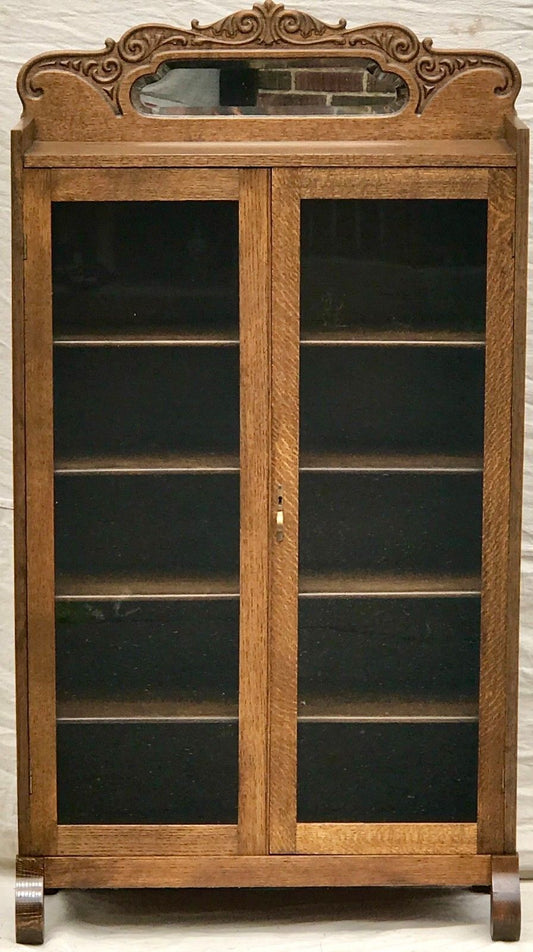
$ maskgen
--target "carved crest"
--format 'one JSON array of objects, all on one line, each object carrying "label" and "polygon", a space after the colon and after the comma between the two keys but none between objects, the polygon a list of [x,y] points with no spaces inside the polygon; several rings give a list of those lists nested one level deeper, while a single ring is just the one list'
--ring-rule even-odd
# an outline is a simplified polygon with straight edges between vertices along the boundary
[{"label": "carved crest", "polygon": [[43,74],[50,71],[72,73],[94,86],[119,116],[121,112],[118,94],[120,84],[133,69],[150,64],[155,54],[168,53],[168,58],[178,58],[181,50],[261,49],[275,48],[352,52],[356,55],[377,58],[381,65],[388,68],[401,67],[410,74],[418,90],[417,113],[421,114],[432,97],[457,76],[476,70],[495,70],[500,77],[494,88],[495,95],[509,97],[512,103],[520,90],[520,77],[516,66],[503,55],[481,51],[442,51],[433,49],[432,39],[419,40],[412,31],[397,25],[373,24],[360,28],[347,28],[344,18],[332,26],[300,10],[289,10],[273,0],[253,4],[252,9],[233,13],[205,27],[193,20],[189,29],[160,25],[139,26],[125,33],[119,41],[106,40],[104,50],[97,52],[65,52],[39,56],[30,61],[19,74],[18,89],[22,101],[39,98],[44,92],[40,83]]}]

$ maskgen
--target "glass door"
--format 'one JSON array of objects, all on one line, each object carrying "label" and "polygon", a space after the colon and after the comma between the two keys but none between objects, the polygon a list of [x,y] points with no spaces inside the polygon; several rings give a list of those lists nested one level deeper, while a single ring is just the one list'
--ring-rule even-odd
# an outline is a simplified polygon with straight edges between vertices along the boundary
[{"label": "glass door", "polygon": [[[267,532],[267,433],[261,438],[267,374],[267,353],[256,348],[267,339],[269,315],[247,275],[268,273],[268,256],[251,241],[250,200],[254,199],[254,243],[268,230],[266,172],[160,172],[87,174],[82,201],[70,179],[56,176],[50,209],[51,287],[50,340],[40,341],[50,354],[50,384],[53,395],[53,522],[50,526],[54,570],[57,844],[67,837],[70,849],[103,823],[110,832],[109,851],[127,847],[129,832],[148,825],[143,843],[157,853],[164,839],[173,851],[260,852],[266,835],[263,815],[255,802],[265,782],[266,726],[261,722],[266,619],[264,584],[254,572],[256,555]],[[249,670],[251,622],[255,619],[257,669]],[[250,720],[250,693],[259,698],[258,723]]]},{"label": "glass door", "polygon": [[[504,531],[486,522],[491,500],[484,500],[484,475],[495,465],[485,432],[485,406],[491,414],[493,395],[486,396],[487,363],[499,359],[488,323],[502,318],[487,310],[488,191],[486,171],[458,180],[448,170],[274,172],[274,294],[273,298],[274,420],[273,425],[274,491],[281,514],[274,552],[274,600],[282,600],[273,617],[273,681],[288,685],[288,702],[273,687],[271,771],[289,779],[272,793],[272,849],[276,852],[473,852],[477,843],[480,662],[482,619],[482,534],[485,511],[485,532]],[[494,630],[494,619],[484,613],[485,636]]]}]

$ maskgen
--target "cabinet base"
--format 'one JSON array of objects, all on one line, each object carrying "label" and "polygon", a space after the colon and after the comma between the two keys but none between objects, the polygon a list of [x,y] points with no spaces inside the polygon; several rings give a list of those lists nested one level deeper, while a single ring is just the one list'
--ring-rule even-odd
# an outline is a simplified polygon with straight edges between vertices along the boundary
[{"label": "cabinet base", "polygon": [[518,941],[520,934],[520,891],[518,859],[517,855],[503,856],[472,855],[468,856],[271,856],[170,857],[80,856],[17,857],[16,874],[16,941],[21,944],[36,945],[43,943],[44,921],[44,895],[62,888],[224,887],[357,886],[379,885],[390,886],[462,886],[491,891],[491,938],[496,941]]},{"label": "cabinet base", "polygon": [[521,928],[521,910],[518,856],[492,856],[491,916],[491,936],[494,941],[519,941]]},{"label": "cabinet base", "polygon": [[27,945],[42,945],[44,932],[44,862],[43,858],[23,857],[17,857],[16,865],[15,903],[16,942]]},{"label": "cabinet base", "polygon": [[422,886],[465,887],[491,884],[492,857],[488,854],[454,855],[211,855],[70,855],[45,856],[45,888],[190,888],[364,886]]}]

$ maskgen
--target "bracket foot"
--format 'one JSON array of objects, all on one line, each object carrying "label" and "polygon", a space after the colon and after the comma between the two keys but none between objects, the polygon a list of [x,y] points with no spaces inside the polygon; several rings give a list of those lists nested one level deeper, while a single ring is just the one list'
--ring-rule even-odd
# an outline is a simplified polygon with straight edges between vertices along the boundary
[{"label": "bracket foot", "polygon": [[516,941],[520,938],[521,918],[520,889],[518,855],[492,856],[491,918],[491,938],[495,941]]},{"label": "bracket foot", "polygon": [[16,868],[15,903],[16,939],[17,943],[29,945],[38,945],[43,943],[44,929],[44,863],[42,858],[28,857],[17,857]]}]

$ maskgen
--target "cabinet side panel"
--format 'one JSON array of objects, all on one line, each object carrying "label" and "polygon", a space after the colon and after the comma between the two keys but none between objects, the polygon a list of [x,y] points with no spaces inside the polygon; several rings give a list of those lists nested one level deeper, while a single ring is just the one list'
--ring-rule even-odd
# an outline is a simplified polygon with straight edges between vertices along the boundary
[{"label": "cabinet side panel", "polygon": [[273,219],[272,360],[272,496],[277,508],[281,507],[283,521],[272,544],[271,634],[270,779],[270,852],[290,853],[296,850],[296,737],[298,589],[298,472],[299,450],[299,337],[300,201],[295,174],[285,170],[274,170],[272,192]]},{"label": "cabinet side panel", "polygon": [[51,234],[49,172],[32,171],[25,173],[24,198],[24,223],[27,251],[25,265],[26,463],[28,645],[29,731],[30,759],[32,776],[31,815],[31,853],[53,852],[55,848],[56,806],[54,608],[54,539],[52,362]]},{"label": "cabinet side panel", "polygon": [[33,122],[24,122],[12,131],[11,142],[12,186],[12,308],[13,400],[13,482],[14,504],[14,559],[17,732],[18,821],[19,853],[29,852],[30,837],[29,814],[29,789],[28,708],[27,655],[26,564],[25,462],[25,444],[24,317],[24,239],[23,216],[23,161],[24,151],[31,142],[33,133]]},{"label": "cabinet side panel", "polygon": [[486,375],[485,412],[482,593],[481,626],[481,658],[479,736],[478,852],[502,853],[504,849],[504,777],[506,734],[507,691],[508,589],[511,440],[511,418],[513,351],[514,265],[513,253],[515,173],[509,169],[490,173],[489,185],[487,272]]},{"label": "cabinet side panel", "polygon": [[240,673],[239,810],[239,852],[260,854],[267,852],[268,613],[269,569],[270,370],[270,178],[267,170],[246,170],[241,173],[240,208],[240,260],[241,460],[241,554]]},{"label": "cabinet side panel", "polygon": [[512,422],[511,490],[509,538],[509,594],[508,617],[507,672],[508,707],[505,770],[505,835],[504,848],[506,853],[513,853],[516,848],[517,731],[520,575],[522,507],[522,492],[524,453],[525,371],[527,310],[528,202],[529,170],[529,129],[516,117],[507,126],[508,139],[516,151],[517,165],[515,223],[515,276]]}]

